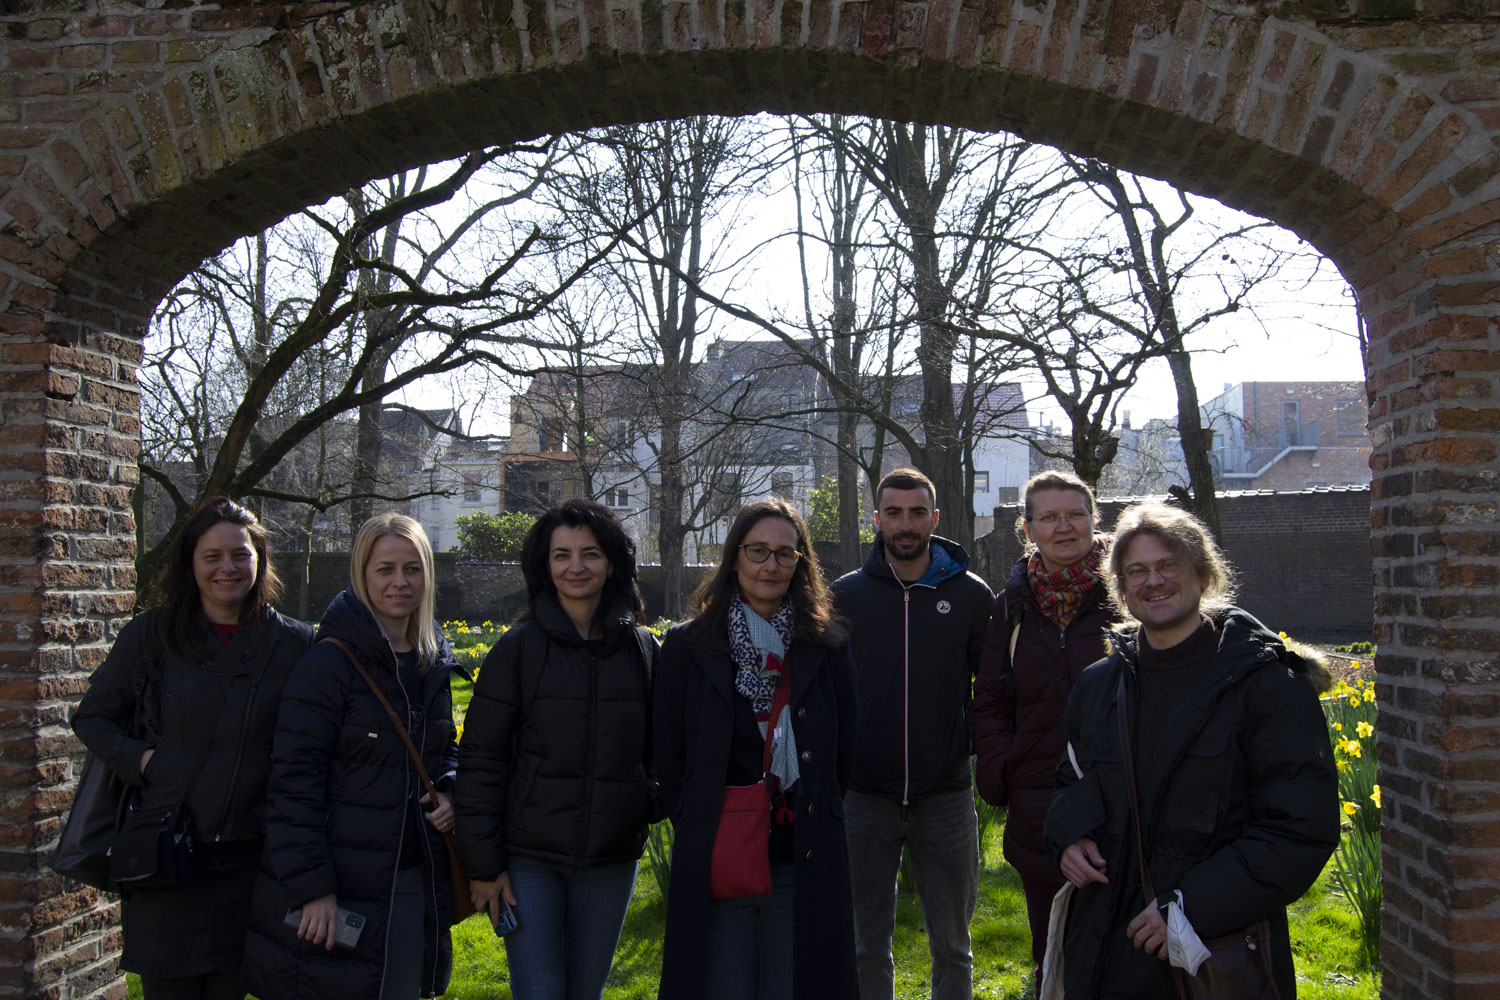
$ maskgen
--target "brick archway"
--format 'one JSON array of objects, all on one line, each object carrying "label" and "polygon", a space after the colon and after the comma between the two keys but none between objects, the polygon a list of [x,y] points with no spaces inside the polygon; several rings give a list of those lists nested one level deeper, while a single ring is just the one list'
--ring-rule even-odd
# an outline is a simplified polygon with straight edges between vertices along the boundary
[{"label": "brick archway", "polygon": [[65,716],[131,605],[139,340],[154,302],[194,263],[237,238],[366,179],[508,137],[702,111],[840,110],[1012,131],[1178,183],[1291,227],[1336,260],[1355,290],[1371,335],[1373,501],[1386,873],[1384,995],[1391,997],[1479,997],[1500,988],[1494,849],[1500,845],[1500,732],[1492,686],[1500,653],[1500,458],[1500,280],[1500,17],[1436,3],[1433,15],[1384,20],[1382,4],[1011,0],[515,0],[508,5],[430,1],[148,7],[123,0],[80,14],[47,0],[15,0],[0,25],[0,676],[0,996],[117,996],[113,910],[51,876],[42,863],[72,788]]}]

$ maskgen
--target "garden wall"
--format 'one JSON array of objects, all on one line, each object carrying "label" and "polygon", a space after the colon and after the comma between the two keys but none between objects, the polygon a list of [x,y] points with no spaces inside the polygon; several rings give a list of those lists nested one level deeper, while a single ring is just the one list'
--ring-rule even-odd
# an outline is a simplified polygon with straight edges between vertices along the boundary
[{"label": "garden wall", "polygon": [[[519,564],[495,562],[461,562],[453,552],[436,553],[438,589],[436,614],[440,621],[455,620],[509,622],[525,607],[525,583]],[[348,553],[313,553],[309,573],[309,592],[305,619],[317,621],[332,598],[348,585]],[[640,571],[641,588],[646,602],[648,622],[660,618],[663,605],[660,566],[641,566]],[[289,613],[298,614],[301,590],[301,580],[286,580],[281,607]],[[711,567],[689,566],[684,569],[689,594]],[[277,565],[284,578],[291,572],[291,564],[299,559],[298,554],[289,554]]]},{"label": "garden wall", "polygon": [[[1367,640],[1373,638],[1373,587],[1370,518],[1370,491],[1368,487],[1333,487],[1288,492],[1252,491],[1220,493],[1219,504],[1225,552],[1241,578],[1238,603],[1272,628],[1305,640]],[[1022,548],[1011,527],[1021,510],[1018,503],[995,508],[996,531],[976,542],[976,570],[994,586],[1001,584]],[[1136,498],[1113,498],[1100,501],[1102,523],[1107,530]]]}]

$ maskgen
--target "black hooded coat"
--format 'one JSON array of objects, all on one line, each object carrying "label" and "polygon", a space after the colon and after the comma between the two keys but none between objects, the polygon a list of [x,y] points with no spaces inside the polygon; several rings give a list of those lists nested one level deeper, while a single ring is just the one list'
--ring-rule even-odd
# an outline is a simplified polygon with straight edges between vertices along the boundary
[{"label": "black hooded coat", "polygon": [[[285,687],[273,746],[267,845],[252,901],[243,983],[252,993],[268,1000],[325,1000],[330,997],[373,998],[380,996],[391,903],[409,810],[419,810],[420,779],[387,713],[343,652],[332,643],[315,642],[296,666]],[[441,788],[452,783],[457,757],[449,677],[457,665],[445,639],[437,659],[423,674],[419,691],[406,691],[399,682],[396,656],[368,608],[349,590],[334,598],[320,624],[317,637],[333,636],[349,644],[397,713],[409,720],[409,732],[433,781]],[[442,836],[419,817],[427,892],[424,927],[426,939],[421,996],[442,994],[451,972],[450,889]],[[367,921],[355,949],[329,949],[300,940],[283,921],[288,911],[330,893],[336,894],[338,905],[363,915]]]},{"label": "black hooded coat", "polygon": [[[1231,607],[1215,617],[1219,649],[1199,665],[1169,716],[1150,763],[1136,770],[1144,854],[1160,904],[1181,890],[1186,915],[1201,939],[1223,936],[1263,917],[1269,921],[1271,966],[1283,998],[1296,996],[1286,908],[1312,885],[1340,840],[1340,819],[1336,768],[1318,693],[1329,679],[1321,664],[1294,651],[1250,614]],[[1169,997],[1175,992],[1167,962],[1134,948],[1124,931],[1145,906],[1126,789],[1116,712],[1118,679],[1124,670],[1129,725],[1135,730],[1137,629],[1112,632],[1113,654],[1086,670],[1069,698],[1064,720],[1082,778],[1064,755],[1043,834],[1053,862],[1082,837],[1092,837],[1106,862],[1107,883],[1091,883],[1073,894],[1063,942],[1066,1000]]]}]

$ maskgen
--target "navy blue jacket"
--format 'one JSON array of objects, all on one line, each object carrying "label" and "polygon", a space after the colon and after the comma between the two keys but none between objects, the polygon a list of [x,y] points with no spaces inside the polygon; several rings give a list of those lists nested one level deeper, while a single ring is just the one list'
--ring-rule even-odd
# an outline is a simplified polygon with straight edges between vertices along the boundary
[{"label": "navy blue jacket", "polygon": [[856,681],[858,747],[850,786],[862,792],[905,803],[916,802],[931,794],[970,787],[969,757],[972,751],[971,697],[994,597],[986,582],[966,571],[968,555],[956,542],[932,536],[933,566],[922,580],[908,584],[895,577],[886,560],[882,537],[877,537],[862,568],[839,578],[831,585],[839,613],[848,621]]}]

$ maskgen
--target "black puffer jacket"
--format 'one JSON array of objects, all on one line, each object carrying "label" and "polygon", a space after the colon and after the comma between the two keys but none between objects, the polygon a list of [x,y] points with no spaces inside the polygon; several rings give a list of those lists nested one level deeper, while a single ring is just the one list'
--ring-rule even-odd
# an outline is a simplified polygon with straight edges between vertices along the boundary
[{"label": "black puffer jacket", "polygon": [[659,647],[651,633],[637,626],[627,605],[611,609],[602,642],[593,647],[582,639],[554,595],[539,599],[535,618],[508,630],[490,651],[481,667],[466,718],[460,752],[456,831],[463,868],[472,879],[493,880],[508,869],[511,854],[569,867],[636,860],[643,851],[648,823],[660,816],[659,798],[650,771],[650,691]]},{"label": "black puffer jacket", "polygon": [[[335,644],[318,642],[309,649],[286,684],[273,750],[267,847],[253,899],[243,982],[254,995],[275,1000],[379,997],[390,906],[408,811],[419,811],[420,781],[393,724],[361,676]],[[409,731],[434,782],[451,785],[457,758],[449,681],[456,662],[444,640],[438,660],[423,674],[420,691],[405,691],[398,681],[396,657],[368,608],[347,590],[332,601],[319,626],[318,637],[333,636],[349,643],[397,713],[410,719]],[[452,967],[449,933],[450,891],[443,838],[424,820],[418,819],[428,890],[422,997],[443,993]],[[328,949],[300,941],[282,921],[289,910],[332,892],[340,906],[364,915],[367,921],[355,950]]]},{"label": "black puffer jacket", "polygon": [[972,751],[971,696],[994,596],[986,583],[966,569],[969,557],[959,544],[933,535],[933,565],[921,580],[907,585],[896,578],[886,560],[882,538],[877,537],[862,568],[839,578],[831,585],[839,613],[848,620],[858,707],[858,743],[851,788],[899,802],[916,802],[933,793],[969,788],[971,781],[968,758]]},{"label": "black puffer jacket", "polygon": [[[1160,902],[1181,889],[1187,917],[1203,939],[1226,934],[1264,916],[1272,930],[1271,962],[1283,997],[1296,996],[1285,908],[1314,882],[1339,840],[1338,778],[1317,691],[1328,679],[1321,665],[1288,650],[1279,638],[1246,612],[1230,608],[1214,620],[1220,632],[1218,653],[1198,668],[1169,718],[1149,768],[1136,774],[1146,861]],[[1118,679],[1123,669],[1133,728],[1137,631],[1133,628],[1114,633],[1115,653],[1087,670],[1070,697],[1065,717],[1067,733],[1083,774],[1079,779],[1065,756],[1057,771],[1057,787],[1045,826],[1046,847],[1055,862],[1070,844],[1091,836],[1106,860],[1107,884],[1093,883],[1073,894],[1065,937],[1065,988],[1067,1000],[1094,1000],[1107,986],[1109,997],[1171,997],[1174,991],[1167,963],[1133,948],[1124,928],[1145,907],[1124,780],[1115,705]]]},{"label": "black puffer jacket", "polygon": [[1063,878],[1045,851],[1041,832],[1052,794],[1056,768],[1067,742],[1062,719],[1068,696],[1085,669],[1106,655],[1105,631],[1115,617],[1106,600],[1103,582],[1096,583],[1064,630],[1044,615],[1028,580],[1026,556],[1016,563],[1003,591],[996,598],[975,687],[973,712],[977,755],[975,782],[982,796],[992,804],[1009,806],[1004,835],[1004,856],[1025,877],[1059,884]]},{"label": "black puffer jacket", "polygon": [[[205,632],[202,645],[211,653],[200,659],[157,648],[150,634],[157,609],[138,615],[122,629],[105,662],[96,671],[72,721],[85,745],[128,785],[140,787],[135,821],[151,823],[165,811],[175,813],[185,801],[196,846],[194,874],[185,884],[151,890],[133,890],[123,905],[124,950],[122,968],[150,976],[190,976],[240,968],[253,877],[267,817],[267,791],[272,739],[284,684],[312,638],[312,629],[267,609],[258,622],[239,631],[227,646]],[[139,757],[150,746],[156,747],[144,777],[140,774]],[[142,733],[131,732],[139,686]]]}]

